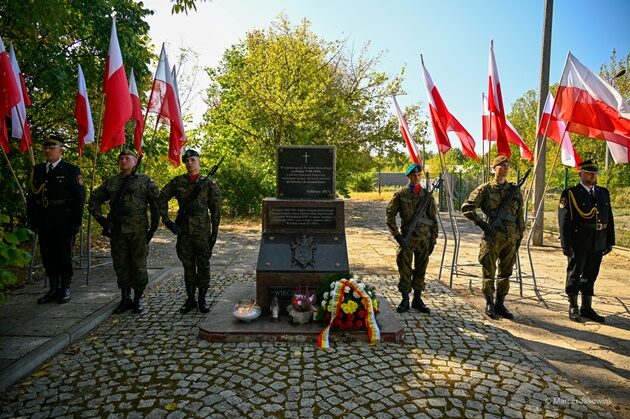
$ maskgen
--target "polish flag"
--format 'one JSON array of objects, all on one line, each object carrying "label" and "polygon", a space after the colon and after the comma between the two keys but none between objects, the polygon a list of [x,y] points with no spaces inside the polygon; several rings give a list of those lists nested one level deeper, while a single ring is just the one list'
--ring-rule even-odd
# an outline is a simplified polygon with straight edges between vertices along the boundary
[{"label": "polish flag", "polygon": [[132,103],[132,118],[135,122],[134,137],[134,141],[135,147],[139,156],[142,155],[142,146],[143,144],[142,139],[144,127],[144,123],[139,95],[133,69],[132,68],[129,83],[129,91]]},{"label": "polish flag", "polygon": [[[507,125],[504,106],[503,105],[502,93],[493,48],[493,43],[491,40],[489,59],[489,76],[488,99],[488,108],[494,117],[490,120],[496,127],[495,136],[491,139],[497,141],[497,151],[498,155],[511,156],[511,151],[508,143],[507,132]],[[492,135],[494,131],[490,131]]]},{"label": "polish flag", "polygon": [[161,121],[170,125],[169,154],[169,160],[174,167],[178,167],[180,163],[181,150],[186,142],[186,138],[177,98],[173,79],[164,45],[163,44],[148,105],[147,112],[153,112],[157,113]]},{"label": "polish flag", "polygon": [[546,100],[537,134],[539,136],[545,136],[552,139],[557,143],[561,145],[561,158],[564,165],[578,168],[578,165],[582,160],[574,148],[569,134],[567,130],[567,124],[563,121],[557,119],[551,115],[554,105],[554,98],[553,93],[549,92]]},{"label": "polish flag", "polygon": [[78,91],[76,96],[74,114],[77,121],[78,129],[78,146],[79,156],[83,155],[83,149],[85,144],[90,144],[94,142],[94,128],[84,75],[80,63],[78,69]]},{"label": "polish flag", "polygon": [[447,132],[454,132],[459,139],[462,147],[463,154],[468,157],[478,159],[474,150],[475,144],[474,139],[455,117],[450,113],[424,65],[421,55],[421,57],[425,84],[428,96],[430,114],[438,149],[442,154],[446,153],[451,147]]},{"label": "polish flag", "polygon": [[617,144],[626,148],[630,148],[630,106],[616,89],[599,76],[593,73],[569,53],[566,61],[552,114],[557,119],[567,123],[567,131]]},{"label": "polish flag", "polygon": [[[482,124],[483,140],[489,141],[493,141],[498,137],[497,130],[499,125],[496,120],[496,115],[491,114],[488,107],[488,102],[486,96],[482,94],[483,105],[482,110]],[[505,136],[508,142],[518,146],[520,150],[521,159],[533,161],[533,154],[522,138],[518,133],[513,125],[506,118],[505,132]]]},{"label": "polish flag", "polygon": [[419,156],[420,156],[419,149],[417,144],[414,140],[408,126],[408,124],[396,100],[395,96],[392,96],[395,109],[400,129],[406,145],[407,150],[413,162],[417,164],[421,163]]},{"label": "polish flag", "polygon": [[28,95],[21,71],[19,67],[14,49],[12,45],[9,46],[9,55],[14,76],[19,89],[20,101],[11,110],[11,114],[12,138],[20,138],[20,149],[22,153],[25,153],[32,144],[31,137],[26,114],[26,107],[31,105],[30,99]]},{"label": "polish flag", "polygon": [[22,96],[13,71],[10,58],[5,48],[1,36],[0,39],[0,145],[7,154],[11,149],[6,128],[5,119],[10,110],[21,101]]},{"label": "polish flag", "polygon": [[607,142],[608,147],[611,153],[613,159],[616,164],[628,163],[630,159],[629,160],[630,154],[630,149],[627,147],[621,145],[614,142]]},{"label": "polish flag", "polygon": [[127,79],[124,67],[116,30],[115,17],[112,21],[111,35],[108,55],[106,61],[106,72],[103,87],[103,91],[106,95],[102,134],[100,148],[100,152],[106,152],[125,143],[125,125],[132,115],[132,106]]}]

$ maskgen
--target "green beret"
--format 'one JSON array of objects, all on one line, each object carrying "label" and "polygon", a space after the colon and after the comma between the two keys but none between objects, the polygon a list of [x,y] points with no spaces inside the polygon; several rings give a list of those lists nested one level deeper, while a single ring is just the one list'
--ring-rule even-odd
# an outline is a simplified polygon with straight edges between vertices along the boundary
[{"label": "green beret", "polygon": [[410,163],[405,172],[405,175],[408,176],[413,173],[421,173],[422,171],[422,167],[420,164],[414,163]]},{"label": "green beret", "polygon": [[501,163],[507,162],[509,165],[508,157],[503,155],[499,155],[501,156],[498,156],[493,160],[492,165],[493,168],[497,166],[503,164]]},{"label": "green beret", "polygon": [[591,173],[599,173],[599,168],[596,162],[590,159],[589,159],[578,164],[578,166],[579,170],[584,172]]},{"label": "green beret", "polygon": [[55,133],[53,133],[48,136],[48,138],[44,140],[43,145],[45,147],[62,147],[64,142],[64,138],[60,135]]},{"label": "green beret", "polygon": [[185,163],[188,158],[191,157],[200,157],[200,154],[196,151],[192,149],[188,149],[182,156],[182,162]]},{"label": "green beret", "polygon": [[118,158],[120,159],[120,157],[127,155],[132,156],[135,158],[137,158],[137,156],[136,152],[130,149],[123,149],[119,154]]}]

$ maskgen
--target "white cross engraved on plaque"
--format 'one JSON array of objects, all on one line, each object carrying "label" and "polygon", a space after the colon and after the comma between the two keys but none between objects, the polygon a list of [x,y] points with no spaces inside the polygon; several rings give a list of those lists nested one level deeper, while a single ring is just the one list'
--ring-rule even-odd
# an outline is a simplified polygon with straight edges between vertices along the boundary
[{"label": "white cross engraved on plaque", "polygon": [[302,157],[306,158],[305,159],[305,163],[306,165],[309,156],[307,152],[305,152],[305,153]]}]

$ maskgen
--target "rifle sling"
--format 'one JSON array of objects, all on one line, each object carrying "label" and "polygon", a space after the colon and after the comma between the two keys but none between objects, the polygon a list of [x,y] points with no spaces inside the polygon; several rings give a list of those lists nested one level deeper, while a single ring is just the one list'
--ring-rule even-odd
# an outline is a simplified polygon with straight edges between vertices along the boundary
[{"label": "rifle sling", "polygon": [[194,189],[188,197],[188,198],[180,208],[179,212],[183,215],[189,214],[190,209],[192,205],[199,195],[204,184],[208,182],[211,179],[208,177],[202,179],[196,184]]}]

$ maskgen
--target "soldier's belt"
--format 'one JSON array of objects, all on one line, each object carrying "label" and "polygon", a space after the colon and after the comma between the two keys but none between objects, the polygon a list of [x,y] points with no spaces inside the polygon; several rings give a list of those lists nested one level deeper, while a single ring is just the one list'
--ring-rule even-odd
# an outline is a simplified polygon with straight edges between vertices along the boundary
[{"label": "soldier's belt", "polygon": [[59,205],[63,205],[71,201],[70,199],[62,199],[52,200],[48,199],[45,197],[43,197],[40,202],[40,204],[44,207],[54,206]]},{"label": "soldier's belt", "polygon": [[428,226],[432,226],[434,224],[433,220],[432,220],[425,218],[419,218],[417,222]]},{"label": "soldier's belt", "polygon": [[596,230],[598,231],[607,229],[607,223],[602,223],[588,224],[584,223],[586,224],[579,224],[580,227],[583,227]]}]

